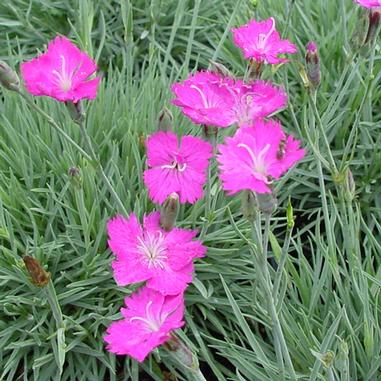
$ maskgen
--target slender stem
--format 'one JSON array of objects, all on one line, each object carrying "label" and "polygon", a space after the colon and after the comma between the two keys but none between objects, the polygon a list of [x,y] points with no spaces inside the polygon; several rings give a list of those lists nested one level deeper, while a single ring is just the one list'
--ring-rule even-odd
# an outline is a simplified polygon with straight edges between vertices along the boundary
[{"label": "slender stem", "polygon": [[17,93],[36,111],[47,120],[48,123],[58,132],[71,144],[76,148],[78,152],[82,154],[87,160],[91,160],[91,159],[90,155],[79,146],[61,127],[57,124],[53,118],[37,105],[26,95],[20,91]]},{"label": "slender stem", "polygon": [[79,125],[82,136],[85,144],[87,148],[90,153],[91,158],[96,164],[99,169],[102,178],[113,197],[119,208],[126,216],[128,213],[122,202],[108,178],[104,171],[99,159],[94,150],[91,140],[82,121]]},{"label": "slender stem", "polygon": [[271,317],[274,330],[275,349],[277,356],[278,362],[283,372],[283,361],[284,361],[293,380],[297,380],[296,374],[293,365],[288,349],[276,308],[273,293],[273,287],[267,261],[267,255],[268,241],[270,226],[270,216],[268,213],[265,218],[265,230],[263,236],[263,243],[260,235],[261,227],[260,215],[253,227],[254,238],[258,245],[259,250],[255,256],[256,260],[257,271],[258,277],[261,282],[267,303],[268,311]]},{"label": "slender stem", "polygon": [[292,234],[292,228],[288,228],[286,234],[286,236],[284,244],[282,248],[280,261],[278,267],[274,283],[273,292],[273,296],[277,301],[280,286],[281,278],[282,280],[282,275],[285,265]]}]

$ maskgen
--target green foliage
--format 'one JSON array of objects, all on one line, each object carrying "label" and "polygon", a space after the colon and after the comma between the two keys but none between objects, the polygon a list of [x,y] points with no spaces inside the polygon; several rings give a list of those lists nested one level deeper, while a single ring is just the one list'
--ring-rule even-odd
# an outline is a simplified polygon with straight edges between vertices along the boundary
[{"label": "green foliage", "polygon": [[[234,74],[243,75],[246,63],[230,38],[230,27],[247,22],[249,18],[275,16],[280,31],[298,44],[301,52],[287,64],[274,70],[266,67],[265,76],[284,86],[289,94],[289,107],[277,116],[288,131],[302,139],[308,151],[306,159],[277,184],[278,210],[271,219],[270,254],[278,261],[287,238],[287,205],[290,200],[295,218],[293,231],[276,301],[284,334],[299,380],[379,380],[381,369],[380,287],[381,221],[380,87],[381,67],[378,46],[375,57],[353,56],[349,43],[360,9],[349,0],[296,1],[266,0],[251,1],[149,0],[82,0],[16,0],[0,3],[0,32],[7,38],[0,48],[0,58],[16,68],[20,62],[36,54],[57,32],[68,35],[99,59],[105,77],[97,99],[87,103],[87,127],[106,173],[127,209],[141,216],[153,209],[142,182],[142,172],[145,167],[145,150],[141,140],[155,130],[160,110],[165,106],[171,109],[177,129],[200,135],[201,131],[169,104],[171,83],[197,68],[206,68],[211,59],[224,63]],[[96,169],[15,94],[4,89],[0,108],[0,380],[144,380],[141,370],[156,380],[163,380],[164,368],[183,379],[163,351],[158,351],[141,366],[125,357],[118,358],[106,351],[102,337],[109,323],[120,318],[119,309],[132,289],[117,287],[110,271],[112,256],[107,246],[105,227],[106,220],[119,212]],[[239,197],[227,197],[221,190],[214,170],[210,212],[203,201],[180,209],[180,226],[198,228],[209,250],[206,258],[198,261],[195,281],[187,291],[186,326],[181,334],[197,353],[208,380],[280,380],[271,321],[247,243],[251,227],[242,217]],[[317,41],[321,58],[322,83],[317,95],[317,114],[313,109],[299,72],[305,45],[310,40]],[[63,105],[44,97],[36,102],[56,120],[75,141],[81,143],[80,133]],[[36,257],[51,274],[54,289],[37,288],[28,277],[21,257],[26,254]],[[325,141],[314,136],[320,122],[331,149],[338,173],[332,173],[325,165],[329,157]],[[58,309],[53,312],[47,298],[56,297]],[[307,133],[313,136],[317,154],[307,142]],[[352,172],[356,187],[348,183],[348,169]],[[57,317],[62,312],[63,326],[57,327]],[[280,277],[271,269],[272,278]]]}]

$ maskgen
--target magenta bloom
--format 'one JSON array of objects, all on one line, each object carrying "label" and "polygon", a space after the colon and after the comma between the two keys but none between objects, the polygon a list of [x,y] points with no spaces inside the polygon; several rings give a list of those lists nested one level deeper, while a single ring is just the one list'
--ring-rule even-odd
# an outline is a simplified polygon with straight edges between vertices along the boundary
[{"label": "magenta bloom", "polygon": [[235,122],[240,126],[250,124],[257,119],[265,117],[285,107],[287,100],[287,94],[282,90],[265,81],[257,81],[247,84],[240,80],[237,80],[232,90],[236,93],[234,106],[231,111],[235,118]]},{"label": "magenta bloom", "polygon": [[104,339],[108,343],[107,348],[109,351],[120,355],[129,355],[141,363],[151,351],[166,342],[170,337],[170,332],[184,325],[183,317],[184,311],[184,299],[183,294],[172,296],[164,296],[159,292],[143,287],[136,293],[125,299],[126,308],[120,309],[124,319],[115,322],[110,325],[107,330],[107,334]]},{"label": "magenta bloom", "polygon": [[230,195],[234,194],[242,190],[251,190],[258,193],[271,193],[270,185],[273,179],[277,179],[298,161],[304,157],[305,153],[303,149],[299,148],[300,142],[291,136],[286,136],[281,127],[280,123],[271,120],[267,122],[263,121],[258,121],[253,125],[240,128],[232,138],[227,138],[224,144],[219,145],[218,148],[220,153],[217,158],[220,168],[220,177],[223,183],[223,189],[227,190]]},{"label": "magenta bloom", "polygon": [[147,138],[147,160],[149,168],[144,173],[144,182],[148,189],[150,198],[157,203],[163,203],[171,193],[178,193],[180,202],[183,203],[187,202],[194,203],[203,196],[203,186],[206,181],[206,170],[208,166],[208,161],[212,154],[212,148],[210,144],[197,137],[189,136],[185,136],[181,138],[180,143],[177,136],[171,132],[158,132]]},{"label": "magenta bloom", "polygon": [[356,3],[366,8],[372,8],[381,7],[381,0],[355,0]]},{"label": "magenta bloom", "polygon": [[144,226],[142,227],[134,213],[127,219],[119,216],[109,221],[107,226],[109,237],[108,243],[116,258],[112,265],[117,284],[124,286],[129,284],[146,281],[149,288],[159,291],[164,295],[173,295],[183,292],[192,279],[193,267],[193,259],[203,257],[207,249],[200,242],[192,239],[197,235],[196,231],[175,228],[168,232],[164,231],[160,226],[160,212],[154,212],[144,218]]},{"label": "magenta bloom", "polygon": [[63,102],[68,101],[76,103],[81,99],[95,99],[100,77],[90,79],[97,69],[96,63],[84,52],[81,52],[70,40],[65,37],[59,36],[49,43],[47,52],[32,60],[21,64],[21,73],[28,91],[32,94],[38,96],[49,96]]},{"label": "magenta bloom", "polygon": [[172,89],[177,97],[172,103],[182,108],[183,113],[187,116],[195,123],[215,126],[220,127],[228,127],[236,123],[239,125],[250,123],[255,119],[265,117],[274,112],[284,107],[287,101],[287,96],[285,92],[269,83],[262,81],[257,81],[247,84],[242,81],[227,77],[223,77],[217,74],[208,72],[199,72],[189,78],[181,83],[173,84]]},{"label": "magenta bloom", "polygon": [[234,85],[234,80],[219,75],[211,72],[198,72],[181,83],[176,83],[172,85],[172,90],[176,97],[172,102],[175,105],[181,107],[184,114],[191,119],[194,123],[199,124],[211,125],[219,127],[227,127],[234,124],[235,120],[233,115],[228,111],[234,106],[234,96],[229,89],[229,85]]},{"label": "magenta bloom", "polygon": [[243,52],[245,58],[248,59],[252,58],[257,61],[272,64],[282,63],[288,60],[284,58],[278,58],[279,54],[283,54],[288,53],[293,54],[297,52],[296,46],[287,40],[281,40],[279,33],[275,30],[275,21],[272,17],[266,20],[258,22],[254,20],[250,21],[249,23],[238,28],[233,28],[232,30],[234,42]]}]

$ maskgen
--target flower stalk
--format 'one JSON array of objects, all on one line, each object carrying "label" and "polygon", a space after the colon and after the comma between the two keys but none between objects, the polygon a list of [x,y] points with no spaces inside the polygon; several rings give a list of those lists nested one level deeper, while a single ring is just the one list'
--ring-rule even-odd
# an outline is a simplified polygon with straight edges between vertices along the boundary
[{"label": "flower stalk", "polygon": [[252,227],[254,242],[257,242],[257,248],[254,252],[254,264],[257,269],[258,280],[262,288],[267,304],[267,309],[272,322],[276,354],[279,367],[284,379],[284,364],[285,364],[292,380],[297,380],[297,378],[289,352],[276,307],[274,297],[274,288],[269,270],[267,259],[267,255],[270,227],[270,213],[265,213],[265,224],[263,238],[262,237],[262,226],[259,212],[257,218]]}]

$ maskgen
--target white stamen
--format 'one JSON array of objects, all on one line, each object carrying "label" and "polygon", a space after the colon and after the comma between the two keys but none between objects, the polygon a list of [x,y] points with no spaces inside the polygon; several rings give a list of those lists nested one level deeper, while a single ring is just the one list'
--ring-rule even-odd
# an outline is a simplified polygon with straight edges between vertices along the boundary
[{"label": "white stamen", "polygon": [[270,144],[266,144],[266,146],[261,150],[257,156],[254,153],[251,148],[247,145],[243,143],[238,144],[239,149],[240,148],[244,148],[249,154],[253,162],[254,167],[254,171],[262,175],[266,175],[266,167],[263,159],[266,154],[270,148]]},{"label": "white stamen", "polygon": [[72,84],[72,79],[74,72],[69,73],[68,71],[67,73],[66,62],[64,55],[60,55],[61,63],[61,70],[59,73],[56,69],[51,72],[56,76],[58,80],[58,84],[64,92],[68,92],[71,88]]},{"label": "white stamen", "polygon": [[210,108],[211,106],[211,104],[210,106],[208,100],[203,92],[200,88],[195,85],[191,85],[190,88],[194,89],[199,93],[201,97],[205,108]]},{"label": "white stamen", "polygon": [[274,31],[275,29],[275,22],[274,18],[271,17],[270,19],[272,24],[271,25],[270,30],[266,33],[260,33],[258,36],[258,47],[262,49],[264,49],[267,42],[270,37]]},{"label": "white stamen", "polygon": [[162,324],[161,318],[158,322],[152,314],[151,311],[152,301],[149,301],[146,306],[146,318],[145,318],[138,316],[130,318],[130,322],[136,321],[140,321],[144,323],[150,331],[154,332],[159,331]]},{"label": "white stamen", "polygon": [[158,236],[153,234],[147,233],[144,240],[140,237],[138,237],[139,244],[137,247],[143,256],[150,270],[151,267],[164,269],[165,267],[167,258],[165,245],[163,245],[164,241],[164,237],[161,231]]}]

